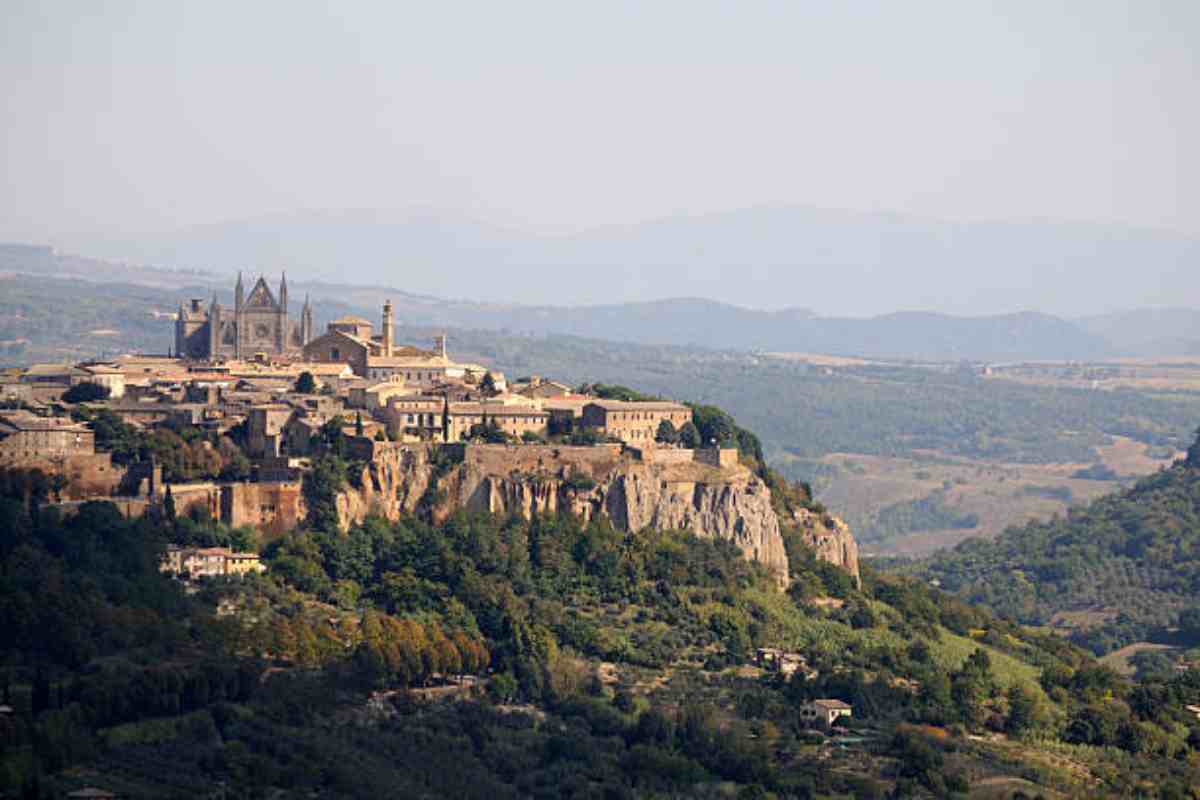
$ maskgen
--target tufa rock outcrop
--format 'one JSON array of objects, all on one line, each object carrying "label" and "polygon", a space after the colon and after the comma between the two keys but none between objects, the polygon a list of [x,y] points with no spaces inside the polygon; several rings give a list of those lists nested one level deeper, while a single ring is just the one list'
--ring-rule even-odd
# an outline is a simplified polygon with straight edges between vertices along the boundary
[{"label": "tufa rock outcrop", "polygon": [[[747,558],[762,564],[785,586],[788,581],[788,564],[778,518],[772,507],[770,490],[751,470],[739,464],[721,467],[698,463],[647,463],[622,454],[620,446],[580,447],[483,445],[430,447],[407,445],[380,446],[337,498],[337,508],[343,527],[360,521],[373,511],[391,519],[422,507],[437,521],[460,509],[526,516],[568,511],[586,520],[606,515],[615,527],[633,532],[647,528],[689,530],[699,536],[733,541]],[[832,530],[823,527],[821,518],[796,518],[812,532],[810,540],[818,556],[847,569],[857,578],[857,548],[847,528],[839,521]]]},{"label": "tufa rock outcrop", "polygon": [[797,509],[791,512],[793,518],[803,532],[803,542],[813,549],[818,558],[840,567],[852,575],[860,587],[861,582],[858,558],[858,545],[848,527],[841,519],[825,514],[819,514],[807,509]]}]

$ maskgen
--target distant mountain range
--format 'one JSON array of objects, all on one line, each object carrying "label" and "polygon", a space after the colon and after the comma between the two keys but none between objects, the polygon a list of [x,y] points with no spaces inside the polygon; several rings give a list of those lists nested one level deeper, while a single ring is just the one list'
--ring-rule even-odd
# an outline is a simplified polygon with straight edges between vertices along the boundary
[{"label": "distant mountain range", "polygon": [[[392,298],[400,318],[415,325],[440,325],[722,349],[822,353],[898,359],[967,360],[1090,360],[1119,355],[1200,355],[1200,311],[1184,308],[1146,309],[1071,318],[1036,312],[963,314],[905,311],[866,317],[833,314],[830,309],[975,306],[1093,309],[1121,305],[1174,303],[1200,294],[1200,242],[1175,235],[1042,223],[958,226],[882,216],[783,209],[682,219],[556,238],[529,237],[431,215],[414,215],[394,223],[369,214],[313,215],[204,227],[176,237],[96,244],[94,252],[127,259],[114,263],[15,246],[0,246],[0,269],[179,288],[179,294],[228,295],[234,267],[276,275],[287,264],[295,298],[310,291],[316,300],[369,310]],[[610,303],[579,302],[590,297],[655,297],[672,299]],[[745,307],[753,301],[783,308],[773,311]],[[704,293],[724,298],[719,301],[693,296]],[[988,289],[972,276],[987,275]]]},{"label": "distant mountain range", "polygon": [[138,263],[226,272],[238,268],[288,271],[296,278],[393,286],[418,294],[527,305],[592,306],[677,297],[703,297],[755,309],[810,308],[824,317],[857,317],[920,309],[972,317],[1035,310],[1067,318],[1131,308],[1175,306],[1200,296],[1200,239],[1178,234],[1105,225],[1044,222],[949,223],[885,214],[790,208],[759,208],[593,229],[573,235],[543,236],[508,230],[447,213],[310,212],[195,227],[174,234],[107,240],[80,237],[54,242],[63,249]]},{"label": "distant mountain range", "polygon": [[1080,328],[1111,343],[1114,349],[1125,355],[1146,356],[1160,355],[1200,356],[1200,311],[1186,308],[1162,308],[1158,309],[1144,309],[1084,318],[1076,321]]}]

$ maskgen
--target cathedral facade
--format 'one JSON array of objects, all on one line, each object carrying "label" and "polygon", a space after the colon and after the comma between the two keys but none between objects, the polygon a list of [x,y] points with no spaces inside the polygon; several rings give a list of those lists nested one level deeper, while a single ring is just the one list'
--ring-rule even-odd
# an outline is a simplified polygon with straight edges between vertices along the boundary
[{"label": "cathedral facade", "polygon": [[202,299],[193,299],[180,306],[176,320],[175,351],[177,356],[190,359],[251,358],[258,354],[273,356],[299,355],[313,335],[312,310],[306,298],[299,322],[288,318],[288,293],[286,276],[282,277],[277,298],[261,275],[247,297],[240,272],[236,284],[233,309],[223,308],[215,296],[206,309]]}]

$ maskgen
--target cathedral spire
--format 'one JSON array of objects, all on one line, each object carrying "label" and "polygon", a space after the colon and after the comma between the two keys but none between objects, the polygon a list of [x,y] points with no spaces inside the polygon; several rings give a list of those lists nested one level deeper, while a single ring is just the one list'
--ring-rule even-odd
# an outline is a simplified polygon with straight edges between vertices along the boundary
[{"label": "cathedral spire", "polygon": [[243,284],[242,273],[239,269],[237,281],[235,288],[235,310],[240,311],[244,301],[244,289]]},{"label": "cathedral spire", "polygon": [[288,302],[288,291],[286,277],[286,272],[284,271],[281,276],[280,293],[280,299],[279,301],[281,309],[286,313]]}]

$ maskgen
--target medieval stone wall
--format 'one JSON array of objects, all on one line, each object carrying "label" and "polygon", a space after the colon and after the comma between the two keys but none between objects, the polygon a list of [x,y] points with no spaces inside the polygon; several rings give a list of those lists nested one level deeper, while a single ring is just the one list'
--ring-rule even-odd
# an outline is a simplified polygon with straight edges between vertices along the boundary
[{"label": "medieval stone wall", "polygon": [[220,518],[225,524],[235,527],[246,525],[254,527],[269,538],[278,537],[300,524],[306,516],[307,512],[300,480],[271,482],[226,484],[221,487]]}]

